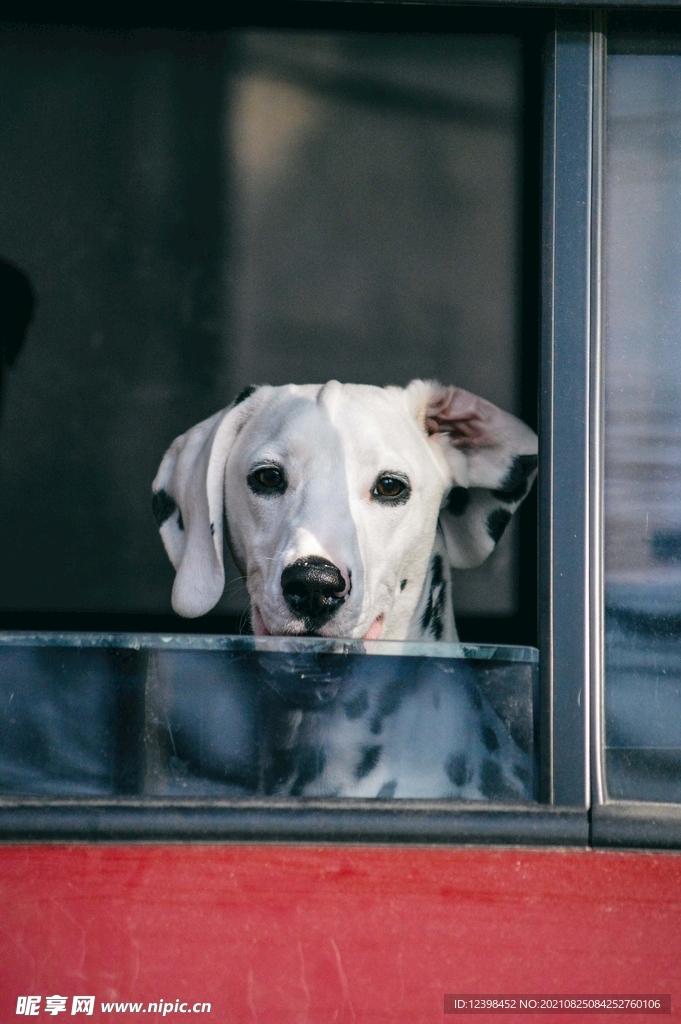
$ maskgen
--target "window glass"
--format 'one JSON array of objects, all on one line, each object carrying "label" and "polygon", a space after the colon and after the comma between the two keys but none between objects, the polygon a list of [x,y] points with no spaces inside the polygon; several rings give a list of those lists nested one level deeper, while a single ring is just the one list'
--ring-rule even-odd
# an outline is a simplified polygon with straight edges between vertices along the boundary
[{"label": "window glass", "polygon": [[606,282],[605,513],[606,685],[606,746],[607,784],[609,797],[666,801],[681,801],[681,48],[674,39],[613,37],[607,67]]},{"label": "window glass", "polygon": [[356,642],[311,639],[190,637],[88,634],[4,634],[0,638],[0,795],[47,796],[250,797],[254,796],[420,798],[519,801],[533,799],[536,788],[536,723],[537,651],[527,648],[426,643]]}]

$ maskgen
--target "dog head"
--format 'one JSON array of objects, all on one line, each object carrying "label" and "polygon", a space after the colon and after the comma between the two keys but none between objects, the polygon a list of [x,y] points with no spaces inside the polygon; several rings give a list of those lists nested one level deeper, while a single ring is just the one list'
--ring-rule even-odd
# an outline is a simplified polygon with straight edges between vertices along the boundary
[{"label": "dog head", "polygon": [[155,512],[166,549],[177,572],[173,592],[173,608],[185,617],[203,615],[218,602],[224,587],[223,548],[224,523],[231,551],[248,584],[255,634],[296,634],[341,637],[403,639],[419,599],[438,526],[442,528],[451,565],[464,568],[480,564],[492,551],[512,513],[527,492],[536,468],[536,435],[519,420],[466,391],[417,380],[405,388],[344,385],[332,380],[325,385],[246,388],[232,405],[177,438],[164,457],[153,486]]}]

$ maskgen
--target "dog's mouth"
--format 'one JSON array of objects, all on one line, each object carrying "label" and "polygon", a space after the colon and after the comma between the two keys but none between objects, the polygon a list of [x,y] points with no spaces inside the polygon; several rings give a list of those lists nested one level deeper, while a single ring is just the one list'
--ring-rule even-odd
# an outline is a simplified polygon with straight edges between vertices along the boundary
[{"label": "dog's mouth", "polygon": [[383,632],[384,622],[384,615],[380,614],[374,621],[371,627],[363,637],[364,640],[377,640],[381,638]]},{"label": "dog's mouth", "polygon": [[[258,607],[254,605],[252,618],[253,632],[255,636],[269,636],[273,635],[267,627],[260,611]],[[384,615],[382,612],[374,621],[369,629],[361,638],[364,640],[377,640],[381,638],[384,626]],[[321,635],[319,633],[311,632],[295,635],[309,636],[313,637]]]},{"label": "dog's mouth", "polygon": [[253,632],[255,636],[268,636],[272,635],[266,626],[258,607],[254,605],[252,615],[252,622]]}]

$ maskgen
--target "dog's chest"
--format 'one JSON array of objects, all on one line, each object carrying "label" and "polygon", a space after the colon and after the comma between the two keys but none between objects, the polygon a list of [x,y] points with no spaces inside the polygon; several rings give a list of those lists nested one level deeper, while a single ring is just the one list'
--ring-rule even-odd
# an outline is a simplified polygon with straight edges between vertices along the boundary
[{"label": "dog's chest", "polygon": [[392,672],[386,664],[374,675],[370,660],[353,674],[351,685],[318,694],[318,706],[292,709],[275,703],[270,706],[263,783],[266,792],[292,796],[514,800],[530,798],[530,762],[478,688],[473,670],[468,665],[424,658],[408,670],[398,664],[402,659],[380,659],[396,663]]}]

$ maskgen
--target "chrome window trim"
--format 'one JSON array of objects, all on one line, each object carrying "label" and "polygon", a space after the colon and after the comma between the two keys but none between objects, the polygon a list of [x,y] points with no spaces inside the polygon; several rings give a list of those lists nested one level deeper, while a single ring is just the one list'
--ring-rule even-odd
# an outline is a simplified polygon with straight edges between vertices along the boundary
[{"label": "chrome window trim", "polygon": [[540,628],[542,717],[542,745],[547,752],[539,792],[548,803],[558,806],[590,807],[591,636],[593,632],[591,578],[593,560],[590,501],[592,465],[591,437],[592,397],[591,393],[594,285],[592,259],[595,199],[598,193],[594,173],[594,124],[600,124],[600,95],[595,88],[596,64],[602,49],[602,32],[596,28],[592,11],[559,12],[547,46],[545,101],[541,372],[540,395],[540,521]]},{"label": "chrome window trim", "polygon": [[589,453],[590,470],[589,477],[590,509],[589,524],[590,576],[589,600],[590,608],[589,623],[591,710],[591,804],[596,805],[603,803],[605,793],[604,668],[604,515],[603,506],[604,484],[604,302],[603,199],[605,144],[607,15],[603,10],[593,14],[594,41],[593,50],[593,87],[594,91],[592,137],[591,323]]}]

